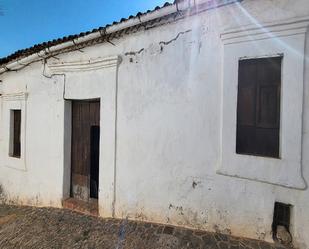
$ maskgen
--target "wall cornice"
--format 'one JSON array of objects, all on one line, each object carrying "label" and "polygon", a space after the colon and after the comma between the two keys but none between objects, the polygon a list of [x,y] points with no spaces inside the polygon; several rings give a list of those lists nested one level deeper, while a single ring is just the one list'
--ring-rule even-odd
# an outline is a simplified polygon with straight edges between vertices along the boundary
[{"label": "wall cornice", "polygon": [[280,21],[281,22],[258,23],[251,25],[244,26],[239,28],[225,30],[220,36],[222,41],[224,45],[245,42],[249,41],[253,41],[271,38],[278,37],[295,35],[300,34],[306,34],[309,24],[309,16],[307,17],[297,18],[293,19]]},{"label": "wall cornice", "polygon": [[28,96],[28,93],[24,92],[19,92],[21,93],[14,93],[6,94],[2,94],[1,98],[2,98],[3,101],[26,101]]},{"label": "wall cornice", "polygon": [[63,74],[69,72],[78,72],[96,70],[100,69],[105,68],[117,67],[118,65],[121,61],[121,57],[119,56],[113,56],[111,57],[99,58],[84,60],[68,62],[64,62],[49,64],[47,65],[48,69],[48,73],[51,75],[59,74]]}]

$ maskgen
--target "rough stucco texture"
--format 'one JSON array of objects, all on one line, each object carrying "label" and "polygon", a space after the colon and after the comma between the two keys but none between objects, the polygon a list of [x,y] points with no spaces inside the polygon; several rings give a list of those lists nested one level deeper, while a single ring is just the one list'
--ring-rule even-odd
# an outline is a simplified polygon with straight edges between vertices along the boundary
[{"label": "rough stucco texture", "polygon": [[[105,69],[90,72],[88,80],[83,72],[74,72],[67,76],[66,80],[75,79],[69,83],[72,90],[75,82],[79,86],[79,93],[94,93],[101,98],[101,126],[104,130],[102,139],[109,134],[109,126],[116,123],[116,149],[115,160],[116,170],[114,179],[110,169],[114,167],[113,161],[105,158],[105,151],[100,151],[105,164],[100,164],[100,215],[111,216],[109,201],[115,196],[114,211],[116,217],[161,222],[271,241],[271,227],[274,202],[279,201],[292,204],[292,226],[291,230],[295,243],[302,249],[309,248],[309,191],[292,189],[260,182],[215,174],[220,162],[221,141],[222,65],[223,46],[219,35],[224,29],[250,24],[255,20],[261,23],[291,19],[296,17],[309,16],[309,3],[305,0],[263,0],[259,1],[245,0],[240,5],[234,4],[212,10],[169,24],[113,40],[115,46],[109,43],[97,45],[78,51],[57,56],[60,61],[76,61],[118,55],[123,59],[117,71],[104,76]],[[65,129],[64,77],[60,75],[49,78],[43,76],[44,66],[40,61],[18,72],[12,72],[1,75],[3,93],[28,92],[26,126],[26,171],[12,169],[4,164],[3,158],[8,154],[3,148],[6,141],[0,135],[0,181],[8,199],[14,202],[31,205],[60,207],[64,192],[64,152]],[[304,93],[302,161],[304,178],[309,179],[308,157],[309,139],[308,135],[309,123],[309,81],[308,77],[309,67],[306,62]],[[107,95],[117,79],[117,106]],[[111,118],[114,110],[118,119]],[[1,128],[6,120],[1,119]],[[110,184],[106,184],[105,178]]]}]

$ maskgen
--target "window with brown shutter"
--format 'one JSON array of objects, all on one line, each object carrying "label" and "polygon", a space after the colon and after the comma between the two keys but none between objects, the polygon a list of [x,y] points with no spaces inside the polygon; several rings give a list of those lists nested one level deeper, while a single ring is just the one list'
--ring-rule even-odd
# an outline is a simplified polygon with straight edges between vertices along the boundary
[{"label": "window with brown shutter", "polygon": [[251,59],[239,61],[238,97],[237,106],[237,120],[236,153],[260,156],[279,158],[279,141],[280,119],[280,98],[281,76],[281,67],[282,57],[274,57],[272,58]]},{"label": "window with brown shutter", "polygon": [[14,110],[10,113],[13,115],[12,120],[13,121],[12,124],[13,125],[12,130],[12,151],[11,156],[14,157],[20,158],[21,154],[21,140],[20,142],[21,134],[21,110]]}]

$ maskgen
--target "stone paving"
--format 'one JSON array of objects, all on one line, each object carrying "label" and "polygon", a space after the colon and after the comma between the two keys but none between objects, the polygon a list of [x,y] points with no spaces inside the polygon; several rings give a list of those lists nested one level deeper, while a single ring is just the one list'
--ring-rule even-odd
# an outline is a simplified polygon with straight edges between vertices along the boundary
[{"label": "stone paving", "polygon": [[84,215],[67,210],[62,209],[23,207],[0,205],[0,249],[28,249],[32,248],[37,249],[54,248],[75,249],[79,248],[92,249],[100,248],[105,249],[201,249],[282,249],[285,247],[254,240],[239,238],[216,233],[210,233],[165,225],[114,219],[105,219]]}]

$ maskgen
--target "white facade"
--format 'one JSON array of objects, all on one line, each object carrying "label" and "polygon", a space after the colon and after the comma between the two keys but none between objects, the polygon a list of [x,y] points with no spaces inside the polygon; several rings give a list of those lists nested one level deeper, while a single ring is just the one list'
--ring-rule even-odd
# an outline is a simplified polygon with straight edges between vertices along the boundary
[{"label": "white facade", "polygon": [[[20,70],[0,73],[0,105],[0,182],[8,200],[21,204],[61,207],[63,199],[68,198],[70,186],[71,100],[101,98],[101,111],[99,212],[102,217],[126,217],[221,232],[263,240],[272,241],[271,228],[275,201],[292,204],[291,232],[296,246],[302,249],[309,248],[309,192],[307,188],[309,177],[309,78],[309,2],[305,0],[245,0],[216,8],[202,9],[210,6],[198,5],[196,13],[173,21],[169,17],[164,24],[148,29],[130,33],[114,39],[111,43],[101,43],[73,51],[58,54],[46,62],[39,60]],[[280,159],[273,159],[235,154],[238,60],[245,58],[269,57],[283,55],[280,136]],[[21,158],[17,159],[9,156],[10,109],[22,109]],[[167,11],[170,6],[153,13],[159,15]]]}]

